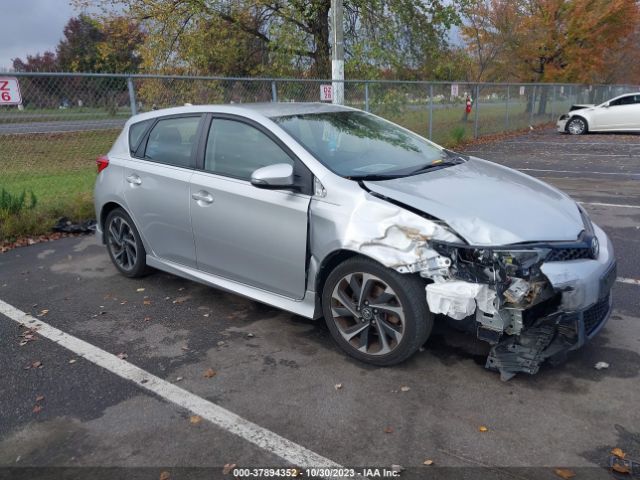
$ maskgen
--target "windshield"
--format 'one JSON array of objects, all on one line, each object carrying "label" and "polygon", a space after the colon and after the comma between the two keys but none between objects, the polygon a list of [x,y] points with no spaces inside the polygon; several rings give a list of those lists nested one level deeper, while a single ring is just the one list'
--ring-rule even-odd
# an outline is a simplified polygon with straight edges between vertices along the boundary
[{"label": "windshield", "polygon": [[335,112],[304,114],[271,118],[328,168],[335,173],[344,177],[355,179],[380,178],[394,178],[423,172],[432,168],[442,168],[463,160],[451,161],[452,153],[438,147],[415,134],[409,132],[390,122],[360,111],[342,111]]}]

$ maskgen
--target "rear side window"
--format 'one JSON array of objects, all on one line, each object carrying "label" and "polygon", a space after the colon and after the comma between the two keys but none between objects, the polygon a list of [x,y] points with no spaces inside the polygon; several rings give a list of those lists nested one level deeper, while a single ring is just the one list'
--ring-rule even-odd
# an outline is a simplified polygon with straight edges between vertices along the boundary
[{"label": "rear side window", "polygon": [[197,132],[200,119],[200,116],[191,116],[189,117],[167,118],[158,121],[150,132],[145,151],[145,158],[160,163],[190,168],[193,167],[192,154],[194,148],[197,142]]},{"label": "rear side window", "polygon": [[142,139],[145,132],[153,120],[149,119],[144,121],[133,124],[129,127],[129,146],[131,155],[134,155]]}]

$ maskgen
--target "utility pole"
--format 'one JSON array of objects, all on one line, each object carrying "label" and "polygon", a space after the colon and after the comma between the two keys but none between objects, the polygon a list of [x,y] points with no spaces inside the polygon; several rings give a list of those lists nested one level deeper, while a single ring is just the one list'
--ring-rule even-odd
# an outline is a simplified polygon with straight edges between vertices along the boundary
[{"label": "utility pole", "polygon": [[333,103],[341,105],[344,103],[344,56],[343,33],[343,0],[331,0],[331,17],[332,39],[332,85]]}]

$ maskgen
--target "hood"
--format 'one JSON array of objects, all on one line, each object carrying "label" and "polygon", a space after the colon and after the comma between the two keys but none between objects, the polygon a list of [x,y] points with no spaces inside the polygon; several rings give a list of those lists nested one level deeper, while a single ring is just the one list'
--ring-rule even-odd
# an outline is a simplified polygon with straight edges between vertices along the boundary
[{"label": "hood", "polygon": [[593,104],[573,104],[570,108],[569,112],[581,109],[590,108],[596,106]]},{"label": "hood", "polygon": [[365,181],[365,186],[372,191],[431,215],[445,222],[469,243],[475,245],[498,246],[524,242],[545,241],[572,241],[577,239],[584,226],[577,204],[567,195],[539,180],[498,164],[472,157],[468,162],[418,175],[383,181]]}]

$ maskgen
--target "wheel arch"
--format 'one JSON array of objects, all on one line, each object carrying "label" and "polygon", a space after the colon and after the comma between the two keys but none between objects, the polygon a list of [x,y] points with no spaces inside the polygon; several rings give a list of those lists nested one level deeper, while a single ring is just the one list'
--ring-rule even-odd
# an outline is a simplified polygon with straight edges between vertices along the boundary
[{"label": "wheel arch", "polygon": [[[385,265],[375,258],[358,251],[344,248],[340,248],[331,252],[324,257],[316,268],[314,288],[316,301],[316,305],[314,318],[320,318],[322,315],[322,294],[324,286],[328,277],[332,271],[345,261],[351,258],[356,257],[366,258],[375,262],[385,268],[392,268]],[[411,274],[404,274],[409,275],[419,276],[417,273]],[[423,279],[425,283],[430,283],[425,279]]]},{"label": "wheel arch", "polygon": [[317,268],[317,271],[315,279],[315,285],[316,299],[317,297],[320,308],[322,291],[325,283],[330,273],[339,265],[348,259],[361,254],[355,251],[347,249],[339,249],[331,252],[324,257]]},{"label": "wheel arch", "polygon": [[109,213],[117,208],[122,208],[126,211],[122,205],[116,202],[112,201],[108,201],[101,207],[100,214],[98,219],[98,223],[100,230],[102,233],[102,242],[105,243],[105,224],[107,217]]}]

